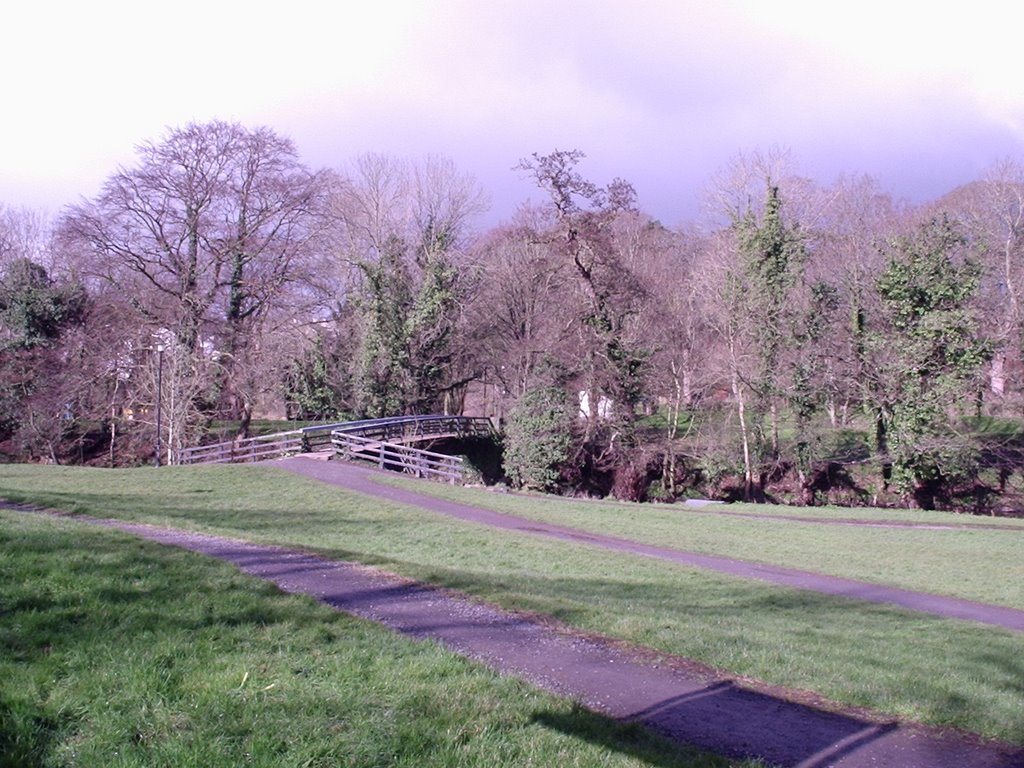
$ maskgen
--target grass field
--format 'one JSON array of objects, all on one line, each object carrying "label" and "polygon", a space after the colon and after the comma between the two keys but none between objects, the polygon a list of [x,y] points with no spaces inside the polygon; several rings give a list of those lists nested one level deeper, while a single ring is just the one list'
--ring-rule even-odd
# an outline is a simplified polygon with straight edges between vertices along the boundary
[{"label": "grass field", "polygon": [[[453,587],[511,608],[546,613],[574,625],[691,658],[746,677],[821,694],[838,702],[939,725],[949,725],[1024,744],[1024,635],[757,583],[575,544],[498,531],[344,492],[264,466],[103,470],[57,467],[0,467],[0,496],[91,514],[144,521],[304,547],[341,558],[374,564],[410,577]],[[758,552],[770,551],[765,537],[790,537],[791,556],[842,561],[854,546],[871,546],[844,527],[838,537],[793,536],[791,524],[702,515],[706,539],[742,541],[744,528]],[[1010,549],[942,560],[943,569],[956,572],[953,579],[922,566],[917,575],[937,593],[958,581],[979,581],[1016,572],[1024,536],[1009,531]],[[623,534],[636,539],[676,536],[662,515],[678,511],[636,507]],[[596,517],[591,505],[567,502],[549,505],[566,516]],[[892,552],[921,532],[885,529]],[[608,505],[607,520],[627,517],[620,505]],[[460,501],[476,502],[477,496],[458,491]],[[502,504],[520,501],[495,497]]]},{"label": "grass field", "polygon": [[[727,508],[712,506],[704,510],[678,505],[642,505],[590,500],[560,500],[534,495],[507,494],[419,481],[397,475],[381,474],[382,483],[522,517],[672,548],[773,564],[1024,609],[1024,520],[982,518],[929,511],[826,508],[797,508],[775,505],[729,504],[727,511],[752,513],[774,519],[765,520],[714,514]],[[965,526],[965,530],[862,527],[797,522],[783,518],[792,514],[824,521],[856,518],[877,523],[891,522]],[[1019,530],[1014,532],[986,528],[994,522]]]},{"label": "grass field", "polygon": [[302,597],[288,596],[219,562],[71,522],[0,513],[0,767],[25,768],[36,766],[428,766],[722,766],[725,761],[675,748],[634,727],[623,726],[484,669],[428,643],[414,643],[367,622],[345,616]]}]

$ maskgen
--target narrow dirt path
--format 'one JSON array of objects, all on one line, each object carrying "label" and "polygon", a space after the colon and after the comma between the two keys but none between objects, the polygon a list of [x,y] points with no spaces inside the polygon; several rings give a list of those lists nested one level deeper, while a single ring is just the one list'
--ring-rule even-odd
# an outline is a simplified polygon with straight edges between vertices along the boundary
[{"label": "narrow dirt path", "polygon": [[[589,708],[618,719],[638,722],[678,743],[695,745],[733,759],[754,758],[785,768],[1022,768],[1024,752],[1020,747],[981,740],[969,735],[872,718],[861,713],[831,711],[795,702],[770,689],[757,690],[689,663],[642,649],[628,649],[598,637],[581,637],[549,622],[538,622],[470,599],[357,564],[331,561],[297,551],[172,529],[78,516],[74,519],[118,529],[167,545],[175,546],[233,563],[242,571],[274,583],[287,592],[308,594],[342,611],[375,621],[413,638],[432,639],[458,653],[480,661],[503,674],[514,675],[552,692],[574,698]],[[10,505],[25,512],[41,511]]]},{"label": "narrow dirt path", "polygon": [[374,482],[375,470],[343,462],[323,461],[297,456],[269,463],[293,472],[361,493],[419,507],[437,513],[468,521],[534,535],[572,541],[606,549],[631,553],[786,586],[872,602],[895,605],[907,609],[955,619],[968,620],[1024,632],[1024,611],[1010,608],[939,595],[934,595],[778,566],[665,548],[523,518],[461,504]]}]

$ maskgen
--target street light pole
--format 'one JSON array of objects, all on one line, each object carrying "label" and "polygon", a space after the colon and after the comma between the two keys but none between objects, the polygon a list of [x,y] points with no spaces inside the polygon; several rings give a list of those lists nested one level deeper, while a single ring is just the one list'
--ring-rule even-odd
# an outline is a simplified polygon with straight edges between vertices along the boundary
[{"label": "street light pole", "polygon": [[155,448],[155,458],[154,463],[155,467],[161,467],[161,442],[162,420],[161,414],[162,398],[162,373],[164,345],[159,343],[156,348],[158,355],[158,370],[156,400],[156,425]]}]

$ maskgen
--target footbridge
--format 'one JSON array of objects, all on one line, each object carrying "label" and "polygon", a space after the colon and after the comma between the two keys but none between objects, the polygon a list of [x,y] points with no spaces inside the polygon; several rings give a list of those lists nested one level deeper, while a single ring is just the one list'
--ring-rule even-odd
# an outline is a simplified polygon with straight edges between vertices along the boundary
[{"label": "footbridge", "polygon": [[371,461],[380,467],[402,471],[419,476],[438,476],[454,481],[462,476],[462,457],[434,452],[421,447],[444,439],[495,438],[495,433],[489,418],[442,415],[429,415],[390,417],[313,426],[272,434],[183,449],[174,455],[175,464],[242,463],[273,459],[304,453],[315,453],[324,458]]}]

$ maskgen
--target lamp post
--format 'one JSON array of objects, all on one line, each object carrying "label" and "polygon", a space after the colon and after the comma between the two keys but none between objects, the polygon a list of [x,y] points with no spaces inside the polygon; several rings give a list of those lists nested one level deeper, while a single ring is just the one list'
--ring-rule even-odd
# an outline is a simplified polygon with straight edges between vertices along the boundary
[{"label": "lamp post", "polygon": [[161,442],[162,420],[161,416],[162,396],[162,373],[164,344],[158,344],[156,348],[158,355],[158,367],[156,401],[156,424],[155,447],[155,454],[154,467],[161,467]]}]

